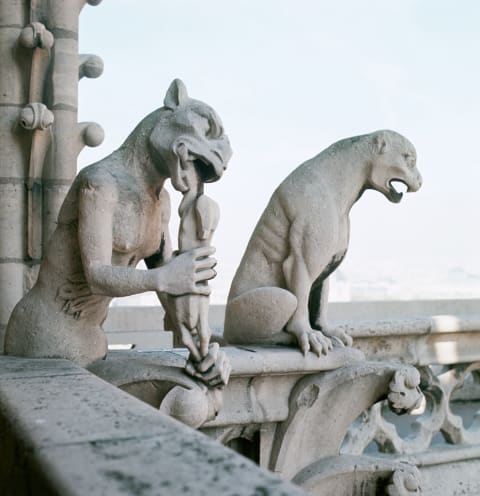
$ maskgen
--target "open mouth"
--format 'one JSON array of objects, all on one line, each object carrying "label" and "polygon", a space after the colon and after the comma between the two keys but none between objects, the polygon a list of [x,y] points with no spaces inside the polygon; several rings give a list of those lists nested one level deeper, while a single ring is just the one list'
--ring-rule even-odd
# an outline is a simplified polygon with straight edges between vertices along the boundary
[{"label": "open mouth", "polygon": [[204,183],[213,182],[219,179],[220,177],[212,163],[209,162],[204,159],[198,157],[193,160],[193,162],[198,175]]},{"label": "open mouth", "polygon": [[403,193],[408,190],[408,185],[403,181],[399,179],[393,179],[389,181],[389,199],[395,203],[399,203],[403,197]]}]

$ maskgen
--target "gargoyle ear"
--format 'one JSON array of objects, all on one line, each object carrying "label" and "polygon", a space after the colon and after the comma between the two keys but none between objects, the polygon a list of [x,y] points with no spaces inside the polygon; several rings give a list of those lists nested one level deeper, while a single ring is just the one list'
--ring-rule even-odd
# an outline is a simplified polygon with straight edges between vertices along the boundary
[{"label": "gargoyle ear", "polygon": [[174,79],[170,85],[165,97],[164,102],[164,106],[174,111],[176,108],[185,104],[189,98],[187,92],[185,84],[179,79]]},{"label": "gargoyle ear", "polygon": [[375,151],[379,154],[381,154],[385,152],[387,144],[385,134],[382,132],[378,132],[374,134],[373,139],[373,146]]}]

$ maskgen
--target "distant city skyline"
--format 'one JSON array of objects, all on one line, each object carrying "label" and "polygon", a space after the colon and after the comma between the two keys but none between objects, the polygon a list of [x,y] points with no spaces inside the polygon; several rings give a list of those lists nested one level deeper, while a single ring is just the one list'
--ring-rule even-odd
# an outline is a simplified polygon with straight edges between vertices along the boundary
[{"label": "distant city skyline", "polygon": [[[324,1],[246,0],[236,2],[179,0],[105,1],[95,8],[85,7],[80,19],[80,51],[98,54],[105,60],[105,72],[99,79],[80,82],[80,119],[98,121],[107,134],[103,146],[82,152],[79,159],[80,167],[97,160],[118,147],[141,118],[162,104],[165,92],[174,76],[183,79],[191,96],[211,104],[222,118],[235,151],[228,170],[219,182],[208,186],[207,192],[221,204],[221,222],[213,240],[217,250],[219,276],[213,283],[212,301],[223,300],[254,226],[274,189],[291,170],[338,139],[384,128],[395,129],[409,138],[417,148],[418,166],[424,178],[424,187],[395,206],[377,192],[367,192],[354,208],[351,216],[352,232],[349,252],[332,285],[332,299],[345,297],[345,284],[355,293],[372,300],[383,293],[385,298],[480,297],[480,271],[478,215],[478,185],[480,181],[478,129],[480,73],[477,61],[480,50],[480,3],[470,0],[459,5],[449,1],[375,0],[332,2]],[[171,234],[175,238],[176,224],[172,221]],[[175,202],[180,194],[172,192]]]}]

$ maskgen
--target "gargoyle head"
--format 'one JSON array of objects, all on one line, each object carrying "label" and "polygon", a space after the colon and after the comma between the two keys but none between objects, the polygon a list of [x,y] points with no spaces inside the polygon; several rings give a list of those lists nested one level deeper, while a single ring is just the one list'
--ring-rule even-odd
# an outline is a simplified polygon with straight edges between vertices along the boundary
[{"label": "gargoyle head", "polygon": [[176,78],[171,84],[164,99],[164,106],[160,111],[159,119],[150,134],[149,143],[154,153],[168,170],[173,186],[179,191],[185,193],[189,188],[186,171],[193,166],[202,182],[213,182],[219,179],[222,175],[232,154],[228,138],[224,133],[222,122],[216,112],[207,104],[189,97],[184,83]]},{"label": "gargoyle head", "polygon": [[416,166],[416,152],[414,146],[403,136],[393,131],[384,130],[375,132],[371,134],[371,145],[373,153],[371,163],[371,168],[367,187],[374,189],[384,194],[392,203],[398,203],[402,200],[403,193],[399,192],[395,187],[395,182],[404,184],[407,188],[407,192],[415,192],[422,186],[422,178]]}]

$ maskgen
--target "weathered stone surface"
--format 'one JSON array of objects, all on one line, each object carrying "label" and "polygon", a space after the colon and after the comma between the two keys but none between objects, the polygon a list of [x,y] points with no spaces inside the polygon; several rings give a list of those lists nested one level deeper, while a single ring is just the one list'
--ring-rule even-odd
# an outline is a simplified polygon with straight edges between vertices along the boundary
[{"label": "weathered stone surface", "polygon": [[361,321],[338,324],[344,331],[349,333],[354,339],[355,347],[363,351],[368,359],[402,362],[417,365],[443,364],[448,365],[464,362],[471,362],[480,360],[480,320],[478,314],[470,315],[440,315],[427,318],[416,318],[394,319],[378,321]]},{"label": "weathered stone surface", "polygon": [[[310,353],[304,356],[297,351],[288,347],[272,346],[260,346],[249,346],[227,347],[223,348],[228,357],[232,367],[232,377],[246,377],[256,375],[300,375],[334,369],[354,363],[364,361],[364,355],[360,351],[349,348],[337,348],[327,355],[319,358]],[[88,368],[109,382],[118,385],[124,384],[132,380],[140,374],[149,373],[148,377],[154,377],[155,367],[165,366],[182,368],[188,355],[188,350],[175,348],[171,350],[121,351],[110,352],[105,361],[97,362]]]},{"label": "weathered stone surface", "polygon": [[[291,391],[295,384],[303,375],[329,370],[362,362],[364,358],[360,352],[349,348],[335,349],[327,356],[317,357],[311,354],[305,357],[297,351],[287,348],[257,347],[247,349],[228,347],[223,350],[232,368],[232,377],[227,386],[222,391],[202,389],[197,383],[183,373],[188,352],[184,350],[138,352],[134,351],[122,352],[110,352],[106,360],[97,362],[89,368],[93,373],[144,401],[195,427],[217,428],[237,424],[255,424],[285,420],[288,415],[288,403]],[[195,405],[205,414],[195,417]]]},{"label": "weathered stone surface", "polygon": [[[5,290],[0,299],[0,309],[1,315],[6,316],[10,315],[17,302],[21,298],[25,291],[25,267],[21,261],[10,261],[1,263],[0,278],[0,285]],[[0,352],[3,352],[4,337],[6,333],[7,322],[3,323],[0,323]]]},{"label": "weathered stone surface", "polygon": [[394,182],[403,182],[410,191],[418,191],[423,180],[416,168],[416,153],[414,147],[406,138],[392,131],[378,131],[367,135],[345,139],[334,144],[293,171],[275,191],[257,225],[232,283],[226,309],[225,338],[229,343],[286,344],[297,344],[305,354],[310,349],[319,355],[333,347],[329,335],[349,346],[353,340],[340,329],[327,327],[326,312],[328,297],[327,277],[341,262],[348,248],[349,232],[349,210],[366,189],[374,189],[384,194],[390,201],[398,203],[403,196],[394,187]]},{"label": "weathered stone surface", "polygon": [[[370,457],[332,457],[316,462],[302,470],[295,479],[296,483],[300,485],[311,494],[318,496],[344,495],[367,496],[381,494],[392,496],[412,496],[423,494],[420,487],[420,475],[414,466],[396,461],[386,460]],[[404,487],[406,478],[409,487]]]},{"label": "weathered stone surface", "polygon": [[[296,495],[304,494],[301,490],[260,469],[246,459],[167,417],[138,400],[64,360],[35,360],[0,357],[0,370],[9,369],[5,377],[0,377],[0,435],[2,439],[2,456],[0,460],[0,493],[11,496],[60,494],[66,496],[93,494],[103,495],[124,494],[158,495],[175,494],[276,495]],[[39,377],[26,377],[25,372],[30,369]],[[23,364],[24,371],[14,370]]]},{"label": "weathered stone surface", "polygon": [[57,359],[53,367],[49,359],[30,359],[27,366],[26,360],[22,358],[5,356],[1,356],[0,381],[7,379],[14,379],[18,380],[31,378],[38,379],[46,377],[52,377],[68,375],[78,375],[83,376],[88,375],[87,371],[79,367],[72,367],[72,363],[67,360]]},{"label": "weathered stone surface", "polygon": [[480,450],[478,446],[452,447],[444,446],[440,448],[430,450],[421,455],[413,456],[408,458],[411,462],[416,464],[420,469],[422,477],[422,496],[471,496],[480,494],[480,480],[478,476],[480,468]]},{"label": "weathered stone surface", "polygon": [[[211,182],[220,178],[231,155],[231,149],[218,116],[208,105],[188,97],[182,81],[175,80],[167,92],[164,106],[146,117],[131,134],[120,148],[101,161],[82,170],[72,185],[59,214],[57,227],[42,262],[37,283],[15,308],[8,324],[5,341],[5,353],[18,356],[68,358],[82,365],[90,364],[106,355],[107,343],[102,327],[112,297],[155,291],[177,296],[186,294],[209,295],[209,289],[205,282],[215,276],[213,249],[205,245],[173,257],[168,230],[170,211],[168,194],[162,187],[169,177],[176,189],[186,194],[192,186],[186,175],[197,177],[197,182]],[[134,267],[144,258],[150,270],[138,270]],[[180,315],[179,320],[184,321],[188,316]]]},{"label": "weathered stone surface", "polygon": [[[147,496],[154,495],[189,495],[208,496],[215,495],[238,496],[287,496],[306,495],[304,491],[258,468],[251,462],[229,450],[205,438],[200,441],[195,432],[182,434],[175,432],[161,436],[152,436],[146,439],[130,439],[92,443],[85,446],[56,447],[39,453],[45,463],[42,468],[49,477],[52,485],[60,490],[59,494],[84,496],[86,494],[122,494]],[[80,465],[84,468],[84,475],[74,468]]]},{"label": "weathered stone surface", "polygon": [[[304,355],[290,348],[253,346],[248,348],[224,348],[232,367],[231,379],[222,392],[223,407],[219,409],[214,406],[216,398],[210,397],[196,385],[174,375],[174,371],[182,370],[181,356],[184,360],[188,352],[179,350],[152,352],[124,352],[113,354],[105,361],[94,365],[92,369],[102,377],[113,382],[132,394],[187,424],[195,427],[224,443],[234,442],[241,439],[251,441],[251,451],[240,451],[259,460],[261,464],[289,479],[303,473],[298,480],[307,487],[314,489],[312,494],[338,494],[366,484],[370,487],[376,487],[381,479],[386,486],[393,473],[397,473],[398,463],[391,460],[384,462],[378,459],[364,460],[361,455],[354,464],[343,464],[338,452],[350,424],[367,408],[387,397],[396,412],[408,411],[417,404],[421,394],[418,388],[419,375],[412,367],[379,363],[365,363],[362,354],[350,347],[336,348],[325,356]],[[333,480],[327,480],[331,476],[309,470],[328,457],[336,457],[339,467]],[[355,467],[363,462],[364,470],[357,473]],[[330,493],[324,488],[334,488]]]}]

